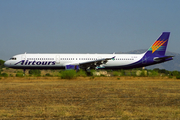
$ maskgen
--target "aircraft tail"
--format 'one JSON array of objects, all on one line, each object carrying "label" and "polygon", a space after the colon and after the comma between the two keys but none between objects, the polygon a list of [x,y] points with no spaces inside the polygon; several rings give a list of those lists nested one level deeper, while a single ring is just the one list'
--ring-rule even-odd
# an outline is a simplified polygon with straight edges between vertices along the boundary
[{"label": "aircraft tail", "polygon": [[170,32],[163,32],[160,36],[153,44],[148,50],[145,54],[145,55],[152,56],[152,55],[155,56],[165,56],[165,54],[169,38],[170,34]]}]

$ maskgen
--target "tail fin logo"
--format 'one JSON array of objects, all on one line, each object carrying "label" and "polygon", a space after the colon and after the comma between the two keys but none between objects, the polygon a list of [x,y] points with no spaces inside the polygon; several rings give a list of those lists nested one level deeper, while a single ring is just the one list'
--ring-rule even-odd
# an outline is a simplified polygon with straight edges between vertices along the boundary
[{"label": "tail fin logo", "polygon": [[163,38],[162,42],[160,39],[158,40],[153,44],[151,48],[152,48],[152,53],[154,53],[159,47],[164,46],[162,45],[168,41],[166,40],[165,42]]}]

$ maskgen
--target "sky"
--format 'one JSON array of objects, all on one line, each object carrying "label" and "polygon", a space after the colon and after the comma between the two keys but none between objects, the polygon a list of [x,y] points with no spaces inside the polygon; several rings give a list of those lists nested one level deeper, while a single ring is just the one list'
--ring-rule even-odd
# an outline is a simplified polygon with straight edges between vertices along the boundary
[{"label": "sky", "polygon": [[17,54],[28,53],[102,53],[125,52],[141,49],[148,49],[163,31],[171,32],[170,39],[168,45],[167,51],[180,53],[179,44],[180,46],[180,1],[178,0],[102,0],[0,0],[0,59],[6,60]]}]

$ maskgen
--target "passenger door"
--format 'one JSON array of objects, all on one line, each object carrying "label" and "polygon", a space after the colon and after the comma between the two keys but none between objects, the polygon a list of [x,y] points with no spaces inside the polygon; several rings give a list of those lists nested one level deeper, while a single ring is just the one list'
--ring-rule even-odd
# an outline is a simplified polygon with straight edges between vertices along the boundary
[{"label": "passenger door", "polygon": [[22,60],[26,60],[26,54],[23,54],[21,57]]},{"label": "passenger door", "polygon": [[56,55],[56,64],[60,64],[60,56],[58,55]]}]

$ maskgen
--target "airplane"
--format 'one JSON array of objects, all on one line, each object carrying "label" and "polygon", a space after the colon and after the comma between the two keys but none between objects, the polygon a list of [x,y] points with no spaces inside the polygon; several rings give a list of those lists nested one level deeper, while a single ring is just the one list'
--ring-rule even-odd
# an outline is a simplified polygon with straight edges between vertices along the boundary
[{"label": "airplane", "polygon": [[5,66],[10,68],[19,69],[63,69],[67,70],[72,69],[77,70],[82,69],[87,71],[91,69],[112,69],[110,70],[119,69],[127,69],[138,68],[156,64],[168,61],[173,59],[174,56],[166,56],[165,54],[170,34],[170,32],[163,32],[160,36],[151,46],[145,53],[139,54],[114,54],[116,53],[110,54],[27,54],[27,53],[15,55],[4,63]]}]

